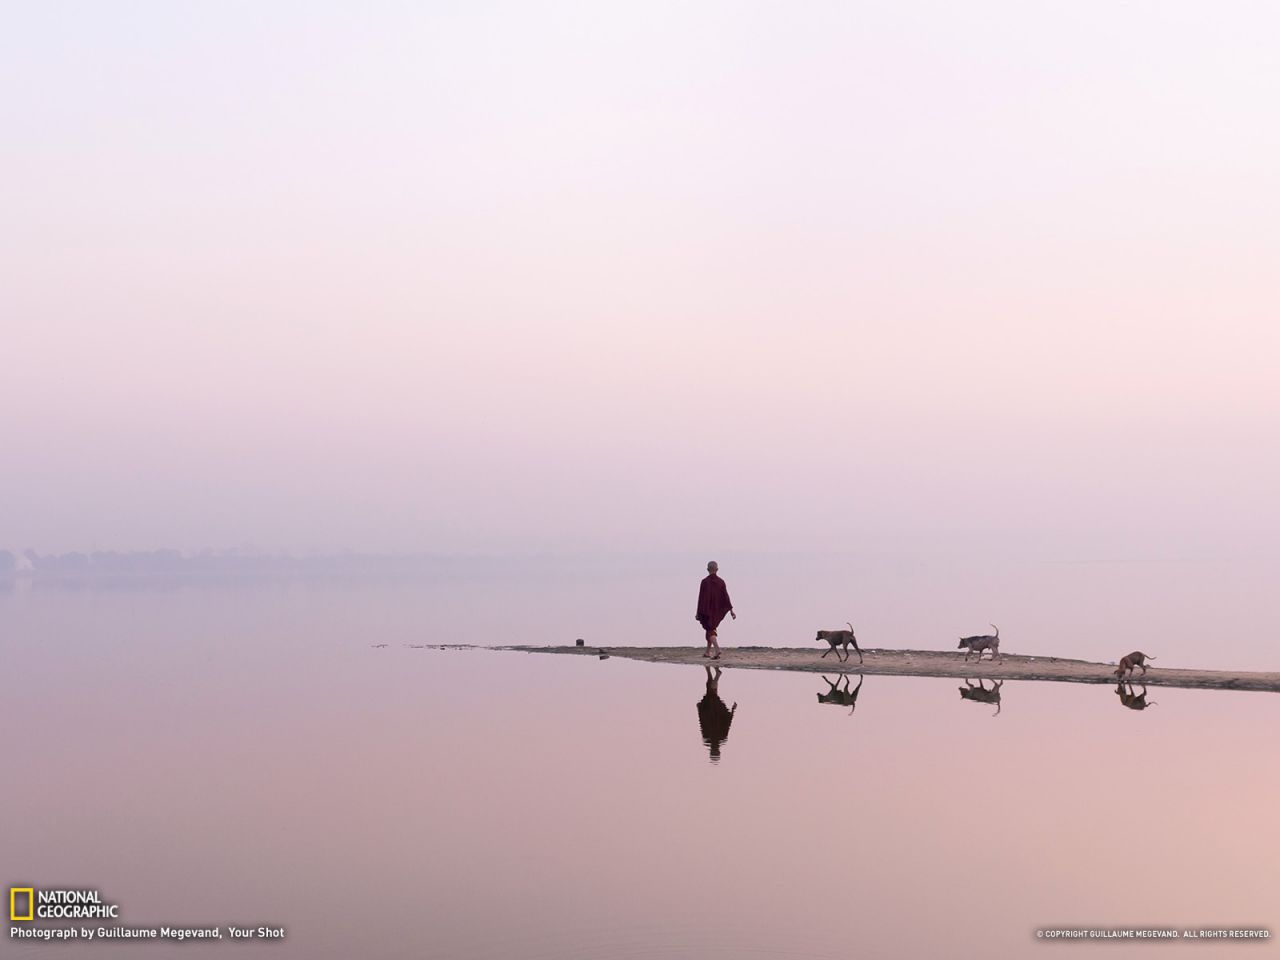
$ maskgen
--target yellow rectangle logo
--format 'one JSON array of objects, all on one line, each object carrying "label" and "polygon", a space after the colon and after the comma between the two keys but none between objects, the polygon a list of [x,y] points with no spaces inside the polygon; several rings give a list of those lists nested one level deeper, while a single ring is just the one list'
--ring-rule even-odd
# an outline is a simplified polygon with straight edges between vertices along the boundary
[{"label": "yellow rectangle logo", "polygon": [[[32,921],[34,917],[34,888],[10,888],[10,922],[21,921]],[[21,894],[26,894],[27,898],[26,914],[22,916],[18,915],[17,906],[17,897]]]}]

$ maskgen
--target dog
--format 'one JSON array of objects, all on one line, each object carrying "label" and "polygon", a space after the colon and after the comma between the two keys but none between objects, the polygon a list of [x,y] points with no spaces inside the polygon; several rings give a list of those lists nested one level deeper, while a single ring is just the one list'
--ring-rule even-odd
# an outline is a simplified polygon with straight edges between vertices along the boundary
[{"label": "dog", "polygon": [[997,709],[992,716],[998,716],[1001,709],[1001,688],[1004,680],[994,680],[992,688],[985,688],[985,680],[980,679],[978,687],[974,687],[971,680],[965,679],[966,686],[958,689],[962,699],[983,703],[996,705]]},{"label": "dog", "polygon": [[1149,659],[1152,660],[1156,658],[1138,651],[1135,651],[1121,658],[1119,665],[1114,672],[1115,676],[1121,677],[1126,669],[1131,677],[1135,666],[1140,666],[1142,669],[1142,675],[1146,675],[1147,669],[1145,661]]},{"label": "dog", "polygon": [[816,635],[815,642],[826,641],[831,646],[821,657],[825,658],[831,651],[836,651],[838,660],[840,659],[838,647],[843,646],[845,662],[849,659],[848,648],[850,643],[859,654],[860,665],[863,661],[863,656],[856,639],[851,623],[847,623],[849,630],[819,630]]},{"label": "dog", "polygon": [[991,650],[993,661],[999,654],[1001,661],[1003,657],[999,653],[999,628],[992,624],[996,632],[995,635],[985,635],[960,638],[959,643],[959,649],[967,649],[965,660],[967,662],[971,653],[975,652],[979,653],[979,661],[981,660],[983,651]]},{"label": "dog", "polygon": [[[826,694],[817,693],[818,703],[834,704],[850,706],[850,715],[855,711],[857,697],[863,682],[863,678],[860,673],[859,683],[853,690],[849,689],[849,678],[847,674],[843,674],[833,683],[824,674],[822,679],[829,684],[829,690]],[[843,688],[839,687],[843,678]]]},{"label": "dog", "polygon": [[1132,683],[1127,685],[1122,682],[1118,682],[1116,692],[1123,706],[1135,710],[1142,710],[1159,704],[1155,701],[1147,702],[1147,687],[1143,685],[1141,694],[1135,693]]}]

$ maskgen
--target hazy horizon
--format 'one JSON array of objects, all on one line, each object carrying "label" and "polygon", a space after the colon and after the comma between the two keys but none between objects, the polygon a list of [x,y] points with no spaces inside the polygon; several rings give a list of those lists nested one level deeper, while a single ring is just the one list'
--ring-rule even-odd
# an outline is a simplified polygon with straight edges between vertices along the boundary
[{"label": "hazy horizon", "polygon": [[1148,558],[1273,555],[1280,528],[1275,276],[1280,275],[1280,73],[1273,52],[1280,11],[1268,4],[821,3],[801,10],[762,4],[226,4],[198,7],[53,3],[14,8],[0,46],[8,150],[0,157],[0,328],[10,362],[0,383],[0,546],[47,551],[255,546],[265,552],[821,553],[827,551]]}]

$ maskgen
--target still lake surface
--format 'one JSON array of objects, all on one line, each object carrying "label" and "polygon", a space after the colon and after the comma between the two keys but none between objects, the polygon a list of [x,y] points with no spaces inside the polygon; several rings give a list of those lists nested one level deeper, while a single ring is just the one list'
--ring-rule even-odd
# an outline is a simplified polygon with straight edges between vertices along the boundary
[{"label": "still lake surface", "polygon": [[[693,605],[701,562],[674,570],[641,564],[512,563],[444,579],[223,581],[21,582],[0,587],[0,722],[7,734],[0,853],[4,885],[92,887],[121,907],[120,925],[286,926],[284,943],[5,943],[5,956],[567,958],[698,957],[1020,957],[1097,949],[1035,941],[1041,927],[1268,927],[1280,934],[1280,777],[1275,756],[1280,696],[1149,688],[1150,709],[1129,709],[1111,686],[1005,682],[997,705],[961,695],[962,680],[866,676],[854,707],[819,701],[831,689],[821,676],[732,669],[732,644],[804,645],[815,629],[852,619],[865,646],[951,648],[954,637],[998,622],[1008,651],[1113,660],[1134,647],[1158,655],[1157,665],[1276,670],[1275,565],[1253,562],[968,565],[837,560],[742,563],[719,557],[741,618],[723,630],[728,651],[716,693],[733,716],[713,762],[698,706],[709,693],[704,669],[589,658],[416,648],[431,643],[696,644]],[[1274,954],[1274,943],[1107,944],[1108,955],[1172,951],[1207,956]]]}]

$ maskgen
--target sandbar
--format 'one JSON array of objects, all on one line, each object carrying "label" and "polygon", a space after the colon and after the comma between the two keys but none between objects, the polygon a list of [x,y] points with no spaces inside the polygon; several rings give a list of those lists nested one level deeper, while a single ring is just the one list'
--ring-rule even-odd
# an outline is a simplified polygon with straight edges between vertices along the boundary
[{"label": "sandbar", "polygon": [[[848,662],[837,662],[831,653],[824,660],[819,649],[753,646],[725,647],[717,665],[725,669],[752,669],[831,673],[839,672],[888,675],[1068,682],[1103,684],[1116,683],[1115,665],[1059,657],[1006,654],[1001,661],[965,659],[962,652],[891,649],[865,649],[862,665],[854,654]],[[1280,692],[1280,672],[1226,671],[1149,665],[1145,677],[1139,668],[1132,678],[1132,683],[1169,687]],[[473,648],[534,653],[599,657],[602,650],[610,656],[653,663],[699,665],[708,663],[701,647],[571,646],[514,646]],[[464,645],[446,645],[454,650]]]}]

